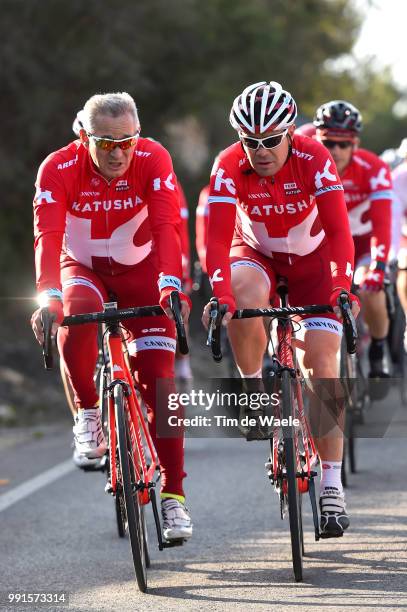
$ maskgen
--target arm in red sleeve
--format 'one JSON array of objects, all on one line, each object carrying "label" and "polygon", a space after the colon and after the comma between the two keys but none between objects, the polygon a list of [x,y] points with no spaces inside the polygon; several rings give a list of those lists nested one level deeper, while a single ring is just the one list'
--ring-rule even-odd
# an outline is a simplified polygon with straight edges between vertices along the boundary
[{"label": "arm in red sleeve", "polygon": [[221,304],[228,304],[229,312],[233,313],[236,307],[231,284],[230,257],[230,250],[235,226],[237,198],[237,191],[234,180],[233,169],[228,168],[226,152],[226,159],[221,155],[216,158],[212,171],[210,183],[210,192],[208,200],[209,209],[208,232],[206,260],[207,271],[210,279],[214,295],[220,299]]},{"label": "arm in red sleeve", "polygon": [[206,258],[206,263],[208,274],[210,278],[214,295],[219,298],[227,296],[233,298],[231,283],[231,279],[229,255],[234,231],[236,211],[235,205],[229,203],[216,201],[209,204],[208,236]]},{"label": "arm in red sleeve", "polygon": [[376,199],[371,202],[370,212],[370,216],[372,224],[371,249],[371,256],[372,264],[374,265],[378,262],[386,264],[391,242],[391,209],[392,203],[391,199]]},{"label": "arm in red sleeve", "polygon": [[342,191],[330,191],[322,194],[316,198],[320,219],[328,241],[330,249],[331,260],[332,288],[340,287],[349,291],[351,286],[354,266],[354,244],[350,229],[346,205]]},{"label": "arm in red sleeve", "polygon": [[64,185],[52,159],[48,158],[41,166],[38,173],[36,184],[36,191],[33,204],[34,208],[34,238],[36,281],[38,293],[50,288],[61,289],[60,272],[60,257],[66,221],[66,195]]}]

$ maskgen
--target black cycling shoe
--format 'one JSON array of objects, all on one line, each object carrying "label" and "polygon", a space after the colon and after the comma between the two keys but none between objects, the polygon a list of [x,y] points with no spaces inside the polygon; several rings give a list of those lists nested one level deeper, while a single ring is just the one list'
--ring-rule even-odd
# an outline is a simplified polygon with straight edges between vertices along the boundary
[{"label": "black cycling shoe", "polygon": [[271,435],[268,425],[262,424],[259,417],[265,415],[264,411],[261,415],[259,414],[255,416],[252,414],[248,414],[249,419],[255,420],[255,425],[249,425],[248,430],[246,434],[246,441],[262,440],[266,440],[273,436]]},{"label": "black cycling shoe", "polygon": [[269,439],[271,436],[267,425],[263,425],[261,420],[265,415],[264,409],[259,409],[253,410],[246,407],[241,407],[239,418],[239,430],[248,441],[261,440]]},{"label": "black cycling shoe", "polygon": [[339,493],[338,489],[334,488],[324,489],[325,490],[321,493],[319,502],[320,508],[320,538],[326,538],[339,537],[343,536],[344,531],[349,527],[350,522],[346,510],[346,505],[344,501],[344,495]]},{"label": "black cycling shoe", "polygon": [[385,398],[389,392],[391,387],[390,374],[384,371],[383,364],[382,360],[374,361],[370,359],[370,371],[368,376],[369,380],[369,394],[372,400],[380,400]]},{"label": "black cycling shoe", "polygon": [[[247,397],[247,404],[240,406],[239,421],[239,431],[245,436],[247,441],[262,440],[266,440],[270,438],[272,434],[272,428],[269,429],[268,425],[263,423],[266,413],[265,407],[259,404],[259,394],[264,392],[264,385],[262,379],[257,378],[249,379],[242,380],[242,388]],[[254,404],[255,408],[251,408]]]},{"label": "black cycling shoe", "polygon": [[384,360],[381,358],[377,359],[373,359],[370,355],[369,357],[369,363],[370,367],[369,378],[386,378],[390,376],[389,374],[385,372],[384,365]]}]

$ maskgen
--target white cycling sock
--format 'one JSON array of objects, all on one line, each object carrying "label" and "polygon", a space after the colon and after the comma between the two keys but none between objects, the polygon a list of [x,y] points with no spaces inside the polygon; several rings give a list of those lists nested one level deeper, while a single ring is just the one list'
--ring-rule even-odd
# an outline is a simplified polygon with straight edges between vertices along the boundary
[{"label": "white cycling sock", "polygon": [[324,489],[329,489],[334,488],[338,490],[341,495],[343,492],[343,488],[341,480],[341,471],[342,461],[325,461],[321,460],[321,468],[322,472],[320,486],[321,494]]},{"label": "white cycling sock", "polygon": [[193,377],[191,369],[189,355],[184,357],[175,359],[175,376],[179,378],[191,379]]},{"label": "white cycling sock", "polygon": [[246,374],[242,372],[241,367],[240,369],[238,365],[238,369],[241,377],[244,378],[262,378],[262,370],[261,368],[257,371],[251,374]]}]

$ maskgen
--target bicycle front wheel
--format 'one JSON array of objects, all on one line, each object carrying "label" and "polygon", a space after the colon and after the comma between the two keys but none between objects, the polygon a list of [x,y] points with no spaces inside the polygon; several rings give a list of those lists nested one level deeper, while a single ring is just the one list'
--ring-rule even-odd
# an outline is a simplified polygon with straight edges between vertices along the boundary
[{"label": "bicycle front wheel", "polygon": [[283,427],[283,435],[287,488],[288,508],[294,576],[297,582],[302,581],[303,573],[303,563],[302,518],[300,504],[301,502],[298,488],[297,469],[297,451],[298,445],[297,440],[298,434],[291,420],[295,417],[294,410],[294,401],[295,397],[294,386],[295,379],[293,379],[288,371],[284,371],[282,375],[282,413],[283,419],[287,419],[289,424]]},{"label": "bicycle front wheel", "polygon": [[143,515],[139,503],[134,471],[132,447],[126,413],[126,407],[127,399],[124,394],[122,386],[118,384],[114,390],[114,398],[118,448],[118,454],[120,466],[121,483],[123,490],[128,530],[134,566],[137,581],[140,591],[145,592],[147,588],[147,568],[145,533],[143,522]]}]

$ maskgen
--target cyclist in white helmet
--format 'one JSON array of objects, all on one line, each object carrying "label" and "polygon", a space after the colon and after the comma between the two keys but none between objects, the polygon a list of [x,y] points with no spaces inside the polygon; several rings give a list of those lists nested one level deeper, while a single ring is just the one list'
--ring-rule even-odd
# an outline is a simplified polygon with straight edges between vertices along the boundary
[{"label": "cyclist in white helmet", "polygon": [[[327,149],[315,140],[295,133],[296,104],[291,94],[278,83],[262,81],[249,86],[234,100],[229,121],[240,139],[221,153],[213,167],[210,186],[208,242],[206,263],[214,294],[228,309],[224,319],[241,376],[246,379],[261,378],[263,357],[267,340],[261,319],[230,321],[236,308],[268,307],[275,290],[276,275],[287,277],[291,305],[298,305],[331,303],[338,313],[337,299],[342,291],[348,292],[354,313],[358,312],[358,300],[349,293],[354,263],[354,250],[342,187],[335,165]],[[301,319],[301,330],[297,337],[298,356],[304,371],[312,379],[338,378],[337,357],[343,327],[336,313],[329,313],[319,316],[307,316]],[[316,440],[322,463],[321,496],[321,529],[325,537],[339,537],[349,525],[341,480],[343,445],[342,431],[337,427]],[[203,324],[208,325],[209,309],[209,304],[204,309]]]}]

